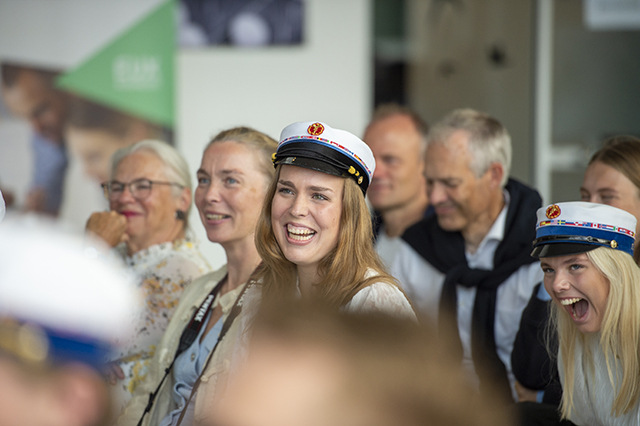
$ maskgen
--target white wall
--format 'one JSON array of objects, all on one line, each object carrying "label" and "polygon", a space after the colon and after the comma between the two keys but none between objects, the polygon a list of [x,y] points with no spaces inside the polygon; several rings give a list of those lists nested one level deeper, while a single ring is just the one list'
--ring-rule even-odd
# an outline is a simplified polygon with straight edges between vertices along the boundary
[{"label": "white wall", "polygon": [[[371,8],[369,0],[309,0],[306,5],[305,18],[305,40],[302,46],[252,50],[221,48],[181,52],[178,61],[178,141],[193,171],[199,168],[202,151],[207,142],[221,130],[240,125],[247,125],[264,132],[277,139],[282,128],[295,121],[320,120],[338,128],[361,134],[369,117],[372,100]],[[223,254],[221,248],[208,251],[217,261]],[[206,240],[202,227],[194,225],[202,240]],[[192,223],[199,224],[199,218],[193,218]]]},{"label": "white wall", "polygon": [[[532,88],[532,37],[533,31],[532,0],[466,0],[459,2],[442,2],[437,8],[434,3],[421,0],[409,0],[407,4],[409,36],[412,44],[408,75],[408,97],[411,104],[432,124],[454,109],[469,107],[491,114],[503,123],[511,135],[513,150],[511,175],[525,182],[531,182]],[[493,45],[500,47],[507,55],[503,65],[497,66],[489,60],[488,53]]]},{"label": "white wall", "polygon": [[[278,138],[281,129],[292,122],[306,120],[322,120],[335,127],[361,134],[368,119],[372,102],[371,15],[371,0],[307,0],[305,14],[305,38],[302,46],[271,48],[262,50],[221,48],[181,51],[178,56],[177,107],[177,146],[185,154],[194,174],[199,166],[203,148],[210,138],[223,129],[239,125],[248,125]],[[161,0],[0,0],[0,59],[17,59],[39,64],[66,67],[73,66],[158,4]],[[203,243],[202,248],[214,267],[225,263],[222,249],[208,242],[199,220],[194,211],[192,226]],[[10,155],[0,140],[0,181],[2,181],[3,158]],[[81,205],[74,205],[70,210],[77,212]]]}]

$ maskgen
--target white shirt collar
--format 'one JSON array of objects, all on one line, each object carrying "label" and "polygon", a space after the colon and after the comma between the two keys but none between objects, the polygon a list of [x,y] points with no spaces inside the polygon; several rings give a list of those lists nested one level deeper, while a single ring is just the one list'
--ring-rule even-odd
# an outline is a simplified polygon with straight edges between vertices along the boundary
[{"label": "white shirt collar", "polygon": [[506,218],[509,205],[510,201],[510,196],[508,192],[503,189],[503,193],[505,205],[494,222],[492,226],[480,245],[482,245],[486,241],[493,239],[498,241],[502,241],[504,237],[506,222]]},{"label": "white shirt collar", "polygon": [[481,242],[476,252],[472,254],[467,251],[465,253],[469,266],[473,268],[493,269],[493,256],[497,247],[504,237],[505,231],[507,213],[510,202],[510,196],[508,192],[503,189],[503,193],[505,204],[503,208],[487,233]]}]

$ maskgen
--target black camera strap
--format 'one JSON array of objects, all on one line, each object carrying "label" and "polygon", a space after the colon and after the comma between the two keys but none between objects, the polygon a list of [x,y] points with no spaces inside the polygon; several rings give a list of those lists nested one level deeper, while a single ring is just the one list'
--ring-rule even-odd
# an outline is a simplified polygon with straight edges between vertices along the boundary
[{"label": "black camera strap", "polygon": [[242,309],[242,298],[247,289],[254,283],[250,279],[237,297],[233,307],[223,325],[222,329],[215,345],[208,357],[202,369],[202,371],[195,383],[192,389],[189,397],[185,404],[177,422],[177,426],[181,426],[185,415],[190,404],[201,382],[202,376],[206,370],[216,350],[229,329],[234,320],[240,313]]},{"label": "black camera strap", "polygon": [[[182,333],[177,350],[170,365],[165,369],[165,373],[155,391],[149,394],[149,400],[139,421],[137,426],[141,426],[145,415],[150,412],[154,401],[167,376],[171,371],[174,364],[178,356],[192,345],[200,331],[217,295],[228,279],[228,273],[212,290],[194,313],[189,323]],[[225,325],[231,316],[230,314],[223,326]],[[221,332],[218,341],[223,337]]]}]

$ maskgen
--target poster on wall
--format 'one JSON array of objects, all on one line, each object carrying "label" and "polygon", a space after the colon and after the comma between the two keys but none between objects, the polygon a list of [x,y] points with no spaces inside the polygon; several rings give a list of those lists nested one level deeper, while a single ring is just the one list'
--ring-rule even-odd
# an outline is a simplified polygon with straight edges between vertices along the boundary
[{"label": "poster on wall", "polygon": [[253,47],[299,45],[303,42],[304,18],[304,0],[181,0],[178,6],[178,38],[180,47],[191,48],[212,46]]},{"label": "poster on wall", "polygon": [[[74,206],[70,210],[80,210],[91,203],[81,193],[86,184],[101,194],[100,183],[109,179],[110,156],[118,149],[144,139],[157,139],[172,143],[175,122],[174,103],[174,84],[176,36],[176,0],[169,0],[155,3],[149,11],[104,43],[98,46],[77,65],[66,69],[48,68],[32,53],[33,61],[0,56],[0,71],[2,79],[2,106],[0,110],[0,148],[5,155],[0,156],[0,187],[12,210],[37,212],[56,217],[71,200],[82,201],[82,206]],[[35,2],[22,2],[6,10],[18,15],[33,13]],[[24,175],[23,170],[29,170],[30,176],[15,180],[13,175]],[[84,214],[78,218],[83,226],[88,216]],[[82,170],[81,176],[69,176],[76,170]],[[21,129],[28,126],[28,137]],[[6,42],[5,51],[12,49]],[[41,45],[46,45],[48,40],[43,39]],[[60,2],[62,9],[66,3]]]}]

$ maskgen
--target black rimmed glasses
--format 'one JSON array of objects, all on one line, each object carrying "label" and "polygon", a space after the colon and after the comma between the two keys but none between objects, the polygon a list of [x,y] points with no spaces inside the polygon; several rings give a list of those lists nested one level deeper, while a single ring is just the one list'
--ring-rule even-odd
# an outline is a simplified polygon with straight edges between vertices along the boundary
[{"label": "black rimmed glasses", "polygon": [[154,181],[144,178],[139,179],[126,183],[124,183],[114,180],[102,183],[101,185],[104,191],[104,195],[108,200],[113,201],[119,198],[123,193],[126,186],[128,188],[131,194],[135,199],[140,200],[147,198],[150,195],[153,185],[169,185],[184,188],[184,186],[175,182],[159,181]]}]

